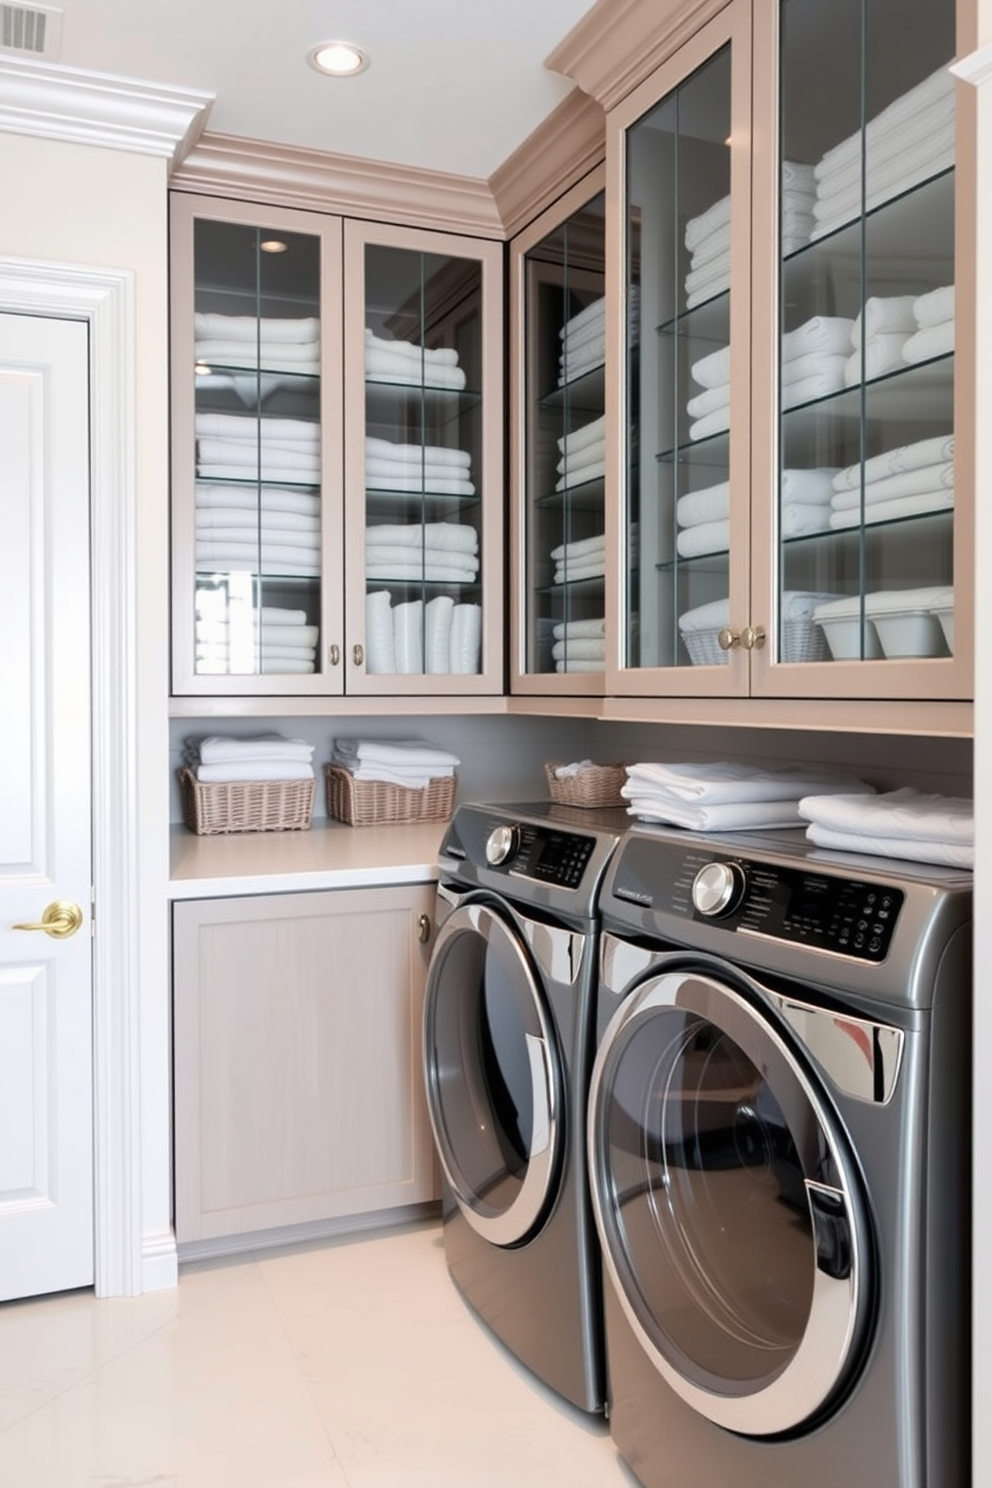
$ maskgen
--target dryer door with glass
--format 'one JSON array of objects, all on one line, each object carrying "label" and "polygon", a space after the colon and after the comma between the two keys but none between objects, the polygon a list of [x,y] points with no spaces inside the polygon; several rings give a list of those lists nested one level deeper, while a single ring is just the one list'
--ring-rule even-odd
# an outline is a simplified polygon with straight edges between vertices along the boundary
[{"label": "dryer door with glass", "polygon": [[683,958],[667,971],[663,961],[621,1002],[601,1041],[592,1076],[588,1124],[592,1195],[608,1278],[640,1343],[669,1385],[698,1412],[725,1428],[753,1437],[792,1432],[818,1419],[854,1377],[870,1321],[872,1249],[868,1217],[859,1178],[828,1096],[797,1046],[762,1006],[762,989],[737,972],[694,967]]},{"label": "dryer door with glass", "polygon": [[564,1075],[560,1052],[538,966],[514,920],[491,901],[482,899],[459,904],[440,929],[429,969],[424,1018],[424,1063],[428,1108],[440,1162],[452,1194],[469,1225],[496,1246],[513,1246],[526,1242],[541,1228],[554,1202],[563,1163],[563,1125]]}]

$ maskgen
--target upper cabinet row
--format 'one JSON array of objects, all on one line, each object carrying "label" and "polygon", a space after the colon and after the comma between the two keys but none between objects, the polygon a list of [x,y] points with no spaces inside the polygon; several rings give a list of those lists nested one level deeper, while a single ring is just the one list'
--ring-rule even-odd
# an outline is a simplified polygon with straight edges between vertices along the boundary
[{"label": "upper cabinet row", "polygon": [[494,694],[502,690],[503,359],[502,256],[500,244],[292,211],[269,210],[172,195],[173,690],[177,695]]},{"label": "upper cabinet row", "polygon": [[[973,349],[955,336],[955,302],[972,303],[975,269],[969,219],[975,147],[948,68],[959,48],[955,0],[733,0],[606,114],[606,162],[506,244],[324,216],[173,195],[174,691],[180,695],[494,695],[511,693],[566,698],[967,700],[972,694]],[[509,388],[509,479],[504,458],[504,384]],[[509,337],[503,327],[503,259],[508,259]]]},{"label": "upper cabinet row", "polygon": [[513,690],[629,696],[964,699],[971,695],[971,377],[956,375],[955,290],[967,298],[974,271],[956,183],[974,168],[955,96],[956,15],[953,0],[736,0],[608,114],[605,180],[563,201],[511,244],[512,401],[517,641],[513,655]]}]

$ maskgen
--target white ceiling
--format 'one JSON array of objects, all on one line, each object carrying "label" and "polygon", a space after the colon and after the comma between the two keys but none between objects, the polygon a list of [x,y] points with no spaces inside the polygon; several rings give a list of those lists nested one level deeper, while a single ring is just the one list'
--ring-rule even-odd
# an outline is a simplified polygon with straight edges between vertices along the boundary
[{"label": "white ceiling", "polygon": [[[306,0],[61,0],[60,51],[34,60],[213,94],[206,130],[487,179],[567,95],[574,84],[544,67],[544,59],[592,6],[590,0]],[[304,61],[310,46],[325,39],[350,40],[371,54],[371,68],[359,77],[335,80],[319,76]]]}]

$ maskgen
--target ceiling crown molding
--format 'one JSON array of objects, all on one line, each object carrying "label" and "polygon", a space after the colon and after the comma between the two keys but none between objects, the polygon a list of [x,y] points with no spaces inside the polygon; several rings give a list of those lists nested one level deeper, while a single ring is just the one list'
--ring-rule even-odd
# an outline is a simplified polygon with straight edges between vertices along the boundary
[{"label": "ceiling crown molding", "polygon": [[616,105],[709,20],[727,6],[727,0],[649,0],[599,0],[545,59],[545,67],[571,78],[607,111]]},{"label": "ceiling crown molding", "polygon": [[553,112],[491,176],[489,182],[507,238],[513,236],[603,161],[605,154],[605,115],[597,102],[576,87]]},{"label": "ceiling crown molding", "polygon": [[202,129],[215,95],[7,56],[0,58],[0,130],[74,143],[100,146],[180,160]]}]

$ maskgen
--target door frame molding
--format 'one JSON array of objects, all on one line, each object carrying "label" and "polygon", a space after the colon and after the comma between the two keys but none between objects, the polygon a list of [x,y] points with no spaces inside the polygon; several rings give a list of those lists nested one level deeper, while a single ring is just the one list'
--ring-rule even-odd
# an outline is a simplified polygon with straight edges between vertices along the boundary
[{"label": "door frame molding", "polygon": [[136,680],[136,461],[134,273],[80,265],[0,257],[0,311],[86,321],[89,328],[92,696],[92,811],[93,881],[100,925],[113,927],[113,934],[96,934],[93,941],[94,1240],[95,1289],[98,1296],[135,1295],[144,1290],[142,1272],[140,996],[141,984],[138,938],[139,830],[136,778],[138,723]]}]

